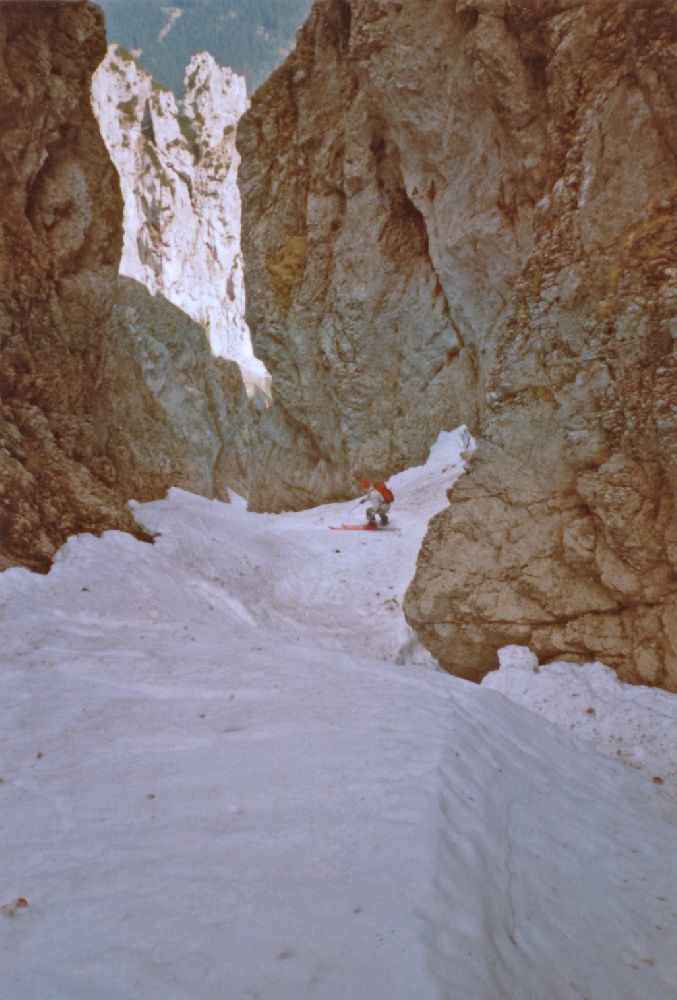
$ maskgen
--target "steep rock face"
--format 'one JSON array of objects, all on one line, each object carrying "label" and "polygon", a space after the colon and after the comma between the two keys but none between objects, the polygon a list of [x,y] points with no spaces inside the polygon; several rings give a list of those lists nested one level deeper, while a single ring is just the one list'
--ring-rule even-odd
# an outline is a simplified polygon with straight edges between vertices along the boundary
[{"label": "steep rock face", "polygon": [[247,106],[245,81],[227,68],[219,67],[207,52],[195,54],[186,70],[186,97],[178,104],[172,92],[158,87],[125,50],[112,44],[92,81],[92,102],[104,139],[119,174],[124,205],[124,234],[120,273],[137,279],[153,294],[161,293],[205,328],[214,354],[238,361],[246,377],[260,383],[265,380],[265,368],[253,357],[250,334],[244,319],[244,290],[240,239],[241,209],[237,178],[239,158],[235,145],[236,124]]},{"label": "steep rock face", "polygon": [[256,89],[280,63],[293,47],[296,31],[303,22],[312,4],[311,0],[223,0],[137,0],[101,0],[100,5],[104,11],[109,39],[140,50],[140,59],[153,78],[170,87],[178,97],[183,91],[183,68],[196,50],[208,49],[220,64],[230,66],[246,78],[250,91]]},{"label": "steep rock face", "polygon": [[[266,451],[260,473],[252,469],[251,506],[277,510],[352,494],[361,475],[382,476],[424,459],[440,428],[472,419],[476,354],[470,321],[457,309],[431,258],[434,247],[422,210],[434,195],[436,179],[413,157],[422,110],[418,103],[415,120],[399,106],[412,86],[433,92],[444,76],[429,63],[424,82],[412,64],[412,49],[403,46],[399,58],[382,65],[359,35],[369,30],[368,3],[351,11],[349,4],[332,1],[315,7],[292,56],[257,93],[237,132],[243,159],[240,178],[244,209],[243,240],[246,261],[247,313],[256,352],[273,374],[274,407],[268,415],[267,438],[275,443]],[[431,119],[431,162],[440,133]],[[372,29],[380,47],[382,28]]]},{"label": "steep rock face", "polygon": [[527,70],[496,90],[495,77],[505,80],[517,47],[512,35],[496,66],[492,39],[472,30],[473,17],[457,15],[449,2],[401,4],[334,0],[316,5],[291,58],[257,94],[237,136],[244,160],[241,177],[244,205],[243,244],[247,263],[248,315],[257,351],[275,376],[276,419],[285,425],[266,464],[266,481],[259,489],[255,475],[251,496],[263,506],[282,502],[300,504],[350,491],[361,475],[381,476],[423,459],[440,429],[463,421],[477,428],[477,387],[486,339],[533,244],[531,217],[553,171],[547,128],[538,114],[538,89]]},{"label": "steep rock face", "polygon": [[278,448],[268,458],[269,481],[253,488],[254,501],[265,507],[348,491],[355,475],[379,475],[418,460],[441,428],[463,419],[482,438],[468,472],[450,494],[450,509],[433,520],[406,603],[406,615],[446,668],[474,679],[495,666],[498,646],[526,642],[542,657],[601,657],[627,678],[674,686],[677,681],[675,486],[676,385],[674,363],[675,269],[675,18],[668,0],[545,0],[528,5],[507,0],[416,0],[397,2],[330,0],[316,6],[289,61],[256,96],[240,127],[248,315],[257,351],[273,373]]},{"label": "steep rock face", "polygon": [[210,497],[228,500],[228,487],[245,494],[247,487],[247,456],[255,426],[254,412],[250,409],[240,371],[233,362],[211,356],[201,327],[161,295],[154,297],[133,279],[119,277],[114,285],[112,330],[115,343],[128,343],[139,395],[150,398],[150,412],[144,428],[139,425],[139,398],[124,391],[129,372],[118,359],[102,375],[101,418],[135,430],[125,435],[124,446],[115,458],[119,469],[117,486],[127,496],[138,496],[139,470],[151,469],[163,482],[162,491],[170,484]]},{"label": "steep rock face", "polygon": [[[223,425],[229,411],[244,405],[237,368],[224,361],[214,370],[202,331],[186,317],[133,282],[115,279],[120,252],[122,206],[116,177],[90,107],[90,75],[106,51],[101,12],[90,3],[4,3],[0,8],[0,373],[0,569],[17,563],[47,570],[54,551],[70,533],[115,527],[139,532],[124,503],[130,497],[151,499],[176,482],[211,495],[224,495],[224,477],[239,483],[238,445]],[[176,358],[177,373],[160,372],[158,360],[162,354]],[[212,405],[221,393],[218,416]],[[177,407],[189,409],[177,420]]]},{"label": "steep rock face", "polygon": [[496,648],[514,641],[529,645],[541,658],[602,659],[627,679],[677,688],[677,492],[677,259],[677,129],[674,116],[677,26],[670,4],[573,4],[545,4],[518,22],[519,38],[540,38],[543,113],[551,126],[558,173],[535,210],[534,247],[515,285],[509,306],[493,334],[495,359],[487,371],[483,439],[467,473],[450,496],[451,507],[432,522],[406,602],[406,613],[430,649],[452,670],[475,679],[496,665]]}]

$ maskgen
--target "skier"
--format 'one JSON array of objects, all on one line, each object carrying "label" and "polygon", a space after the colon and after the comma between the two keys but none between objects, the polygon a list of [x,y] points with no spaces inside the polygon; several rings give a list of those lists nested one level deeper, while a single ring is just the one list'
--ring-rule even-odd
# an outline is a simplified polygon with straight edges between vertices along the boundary
[{"label": "skier", "polygon": [[365,501],[371,505],[367,507],[366,514],[368,527],[377,528],[376,518],[378,514],[381,526],[384,527],[388,525],[388,514],[390,506],[394,499],[393,493],[384,481],[378,481],[372,486],[369,480],[363,479],[360,486],[365,490],[366,494]]}]

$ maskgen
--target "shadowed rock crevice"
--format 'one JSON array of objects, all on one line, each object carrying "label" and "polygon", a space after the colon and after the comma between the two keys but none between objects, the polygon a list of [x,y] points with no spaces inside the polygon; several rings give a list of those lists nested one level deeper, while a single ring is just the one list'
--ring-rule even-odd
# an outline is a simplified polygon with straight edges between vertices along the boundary
[{"label": "shadowed rock crevice", "polygon": [[430,261],[428,235],[425,220],[407,194],[399,163],[399,154],[393,143],[377,132],[370,144],[370,150],[374,160],[376,185],[379,199],[387,214],[378,237],[385,255],[396,265],[406,270],[411,262],[426,256]]}]

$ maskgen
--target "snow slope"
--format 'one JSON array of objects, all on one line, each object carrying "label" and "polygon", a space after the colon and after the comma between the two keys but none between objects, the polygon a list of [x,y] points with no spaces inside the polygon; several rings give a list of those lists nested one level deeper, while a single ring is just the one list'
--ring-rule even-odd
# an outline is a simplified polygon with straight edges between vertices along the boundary
[{"label": "snow slope", "polygon": [[671,795],[677,796],[677,699],[674,694],[662,690],[620,683],[614,670],[599,662],[577,665],[566,662],[554,662],[541,666],[533,652],[523,647],[508,646],[499,651],[500,669],[485,676],[482,684],[541,715],[562,728],[574,731],[576,736],[605,754],[622,760],[631,766],[648,774],[656,784],[665,784]]},{"label": "snow slope", "polygon": [[283,515],[249,514],[240,501],[227,505],[172,490],[167,499],[137,508],[137,517],[159,535],[153,547],[120,533],[72,538],[46,578],[15,569],[0,575],[0,893],[0,904],[22,896],[30,905],[0,916],[0,983],[10,1000],[315,1000],[669,1000],[675,993],[675,808],[665,786],[595,751],[500,694],[436,672],[409,636],[399,608],[428,517],[445,503],[445,491],[461,470],[462,433],[442,436],[427,465],[394,478],[393,532],[329,532],[328,525],[363,519],[357,502]]}]

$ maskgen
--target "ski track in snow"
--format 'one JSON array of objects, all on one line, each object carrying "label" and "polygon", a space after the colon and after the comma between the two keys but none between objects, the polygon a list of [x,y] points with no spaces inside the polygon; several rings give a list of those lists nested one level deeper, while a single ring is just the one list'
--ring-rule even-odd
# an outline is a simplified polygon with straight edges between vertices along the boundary
[{"label": "ski track in snow", "polygon": [[[329,532],[328,525],[363,520],[365,508],[354,502],[283,515],[249,514],[237,497],[229,506],[172,490],[167,499],[137,507],[137,518],[160,535],[152,547],[118,532],[70,539],[47,578],[18,569],[0,575],[0,893],[0,905],[23,896],[30,906],[0,917],[0,993],[11,1000],[532,1000],[668,1000],[675,997],[676,810],[669,786],[653,784],[652,775],[671,776],[668,740],[650,740],[644,718],[675,719],[674,696],[618,685],[614,678],[561,664],[535,673],[527,651],[505,650],[501,669],[479,687],[440,673],[403,622],[401,603],[429,517],[446,504],[446,491],[461,470],[462,431],[440,437],[427,465],[392,478],[396,533]],[[612,723],[574,738],[569,701],[582,677],[596,677],[608,708],[634,727],[623,748],[632,768],[613,759]]]}]

